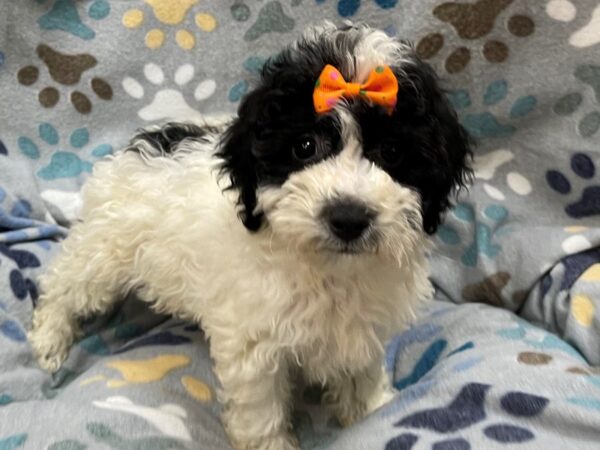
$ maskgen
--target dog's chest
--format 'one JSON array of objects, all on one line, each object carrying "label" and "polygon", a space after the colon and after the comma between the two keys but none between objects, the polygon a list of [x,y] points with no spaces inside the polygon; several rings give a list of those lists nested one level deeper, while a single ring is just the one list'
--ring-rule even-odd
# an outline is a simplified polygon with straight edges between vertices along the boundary
[{"label": "dog's chest", "polygon": [[386,287],[367,282],[358,277],[314,276],[309,281],[304,279],[304,284],[296,286],[292,291],[289,307],[282,313],[280,323],[284,340],[290,337],[293,341],[290,347],[305,371],[311,376],[318,378],[326,378],[342,370],[359,370],[381,354],[384,341],[390,327],[390,318],[394,313],[385,293]]}]

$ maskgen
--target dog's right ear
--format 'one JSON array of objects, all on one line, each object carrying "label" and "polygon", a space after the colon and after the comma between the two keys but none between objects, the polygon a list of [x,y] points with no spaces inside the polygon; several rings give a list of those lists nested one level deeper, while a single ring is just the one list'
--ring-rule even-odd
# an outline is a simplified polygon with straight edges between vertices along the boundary
[{"label": "dog's right ear", "polygon": [[264,139],[268,136],[272,122],[278,108],[277,94],[263,86],[251,92],[243,99],[238,110],[238,116],[225,133],[221,141],[217,155],[223,161],[221,167],[222,174],[228,176],[230,180],[229,189],[238,190],[239,217],[246,228],[251,231],[258,231],[263,221],[263,213],[257,210],[257,198],[256,191],[259,184],[258,161],[255,151],[256,141]]},{"label": "dog's right ear", "polygon": [[237,118],[224,134],[217,155],[223,161],[221,167],[222,174],[229,176],[230,184],[226,189],[233,189],[238,191],[239,218],[248,230],[255,231],[260,228],[262,221],[261,215],[255,212],[257,204],[256,190],[258,186],[256,168],[256,159],[251,152],[254,140],[254,128],[250,110],[250,96],[244,99],[239,108]]}]

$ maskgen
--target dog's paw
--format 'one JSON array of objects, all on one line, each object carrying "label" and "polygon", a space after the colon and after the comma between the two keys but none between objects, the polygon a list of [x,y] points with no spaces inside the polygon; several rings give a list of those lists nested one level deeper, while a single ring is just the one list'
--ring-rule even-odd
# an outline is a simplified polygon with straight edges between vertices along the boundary
[{"label": "dog's paw", "polygon": [[347,428],[364,417],[367,413],[367,409],[365,405],[361,403],[357,403],[351,407],[347,407],[342,410],[341,408],[337,408],[338,410],[334,413],[338,421],[343,428]]},{"label": "dog's paw", "polygon": [[366,400],[366,414],[369,414],[390,402],[396,398],[399,392],[395,390],[390,385],[386,383],[382,383],[382,385],[371,394]]},{"label": "dog's paw", "polygon": [[66,321],[53,319],[44,317],[36,311],[34,314],[32,330],[27,334],[33,353],[40,366],[45,370],[51,373],[58,371],[63,363],[68,357],[69,350],[75,338],[75,331],[72,325]]},{"label": "dog's paw", "polygon": [[48,333],[47,330],[39,329],[35,329],[28,333],[28,339],[32,348],[33,353],[41,367],[45,370],[51,373],[58,371],[68,355],[70,343],[64,341],[62,335],[58,333],[56,334]]},{"label": "dog's paw", "polygon": [[[350,385],[344,385],[338,386],[338,391],[332,390],[327,392],[323,398],[324,403],[331,409],[342,427],[348,427],[394,399],[397,393],[387,381],[387,377],[382,377],[374,387],[372,384],[367,385],[368,389],[360,389],[361,386],[365,387],[364,378],[357,383]],[[359,385],[359,389],[355,388]]]}]

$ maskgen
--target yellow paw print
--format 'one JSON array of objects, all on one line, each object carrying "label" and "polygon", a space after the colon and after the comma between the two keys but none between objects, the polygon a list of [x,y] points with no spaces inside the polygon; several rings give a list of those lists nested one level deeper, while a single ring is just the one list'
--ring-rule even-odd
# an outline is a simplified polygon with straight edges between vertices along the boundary
[{"label": "yellow paw print", "polygon": [[[155,17],[160,23],[170,26],[175,26],[183,22],[194,5],[198,3],[198,0],[143,0],[151,7]],[[140,9],[130,9],[123,14],[122,21],[123,25],[128,28],[132,29],[140,27],[145,21],[144,11]],[[196,39],[195,34],[189,30],[183,28],[176,30],[175,39],[180,48],[186,50],[190,50],[195,47]],[[159,48],[165,43],[166,36],[165,30],[154,28],[147,32],[145,39],[145,43],[148,48],[155,49]],[[198,12],[194,17],[194,22],[199,29],[206,32],[211,32],[216,28],[217,24],[215,17],[210,14]]]},{"label": "yellow paw print", "polygon": [[201,402],[208,402],[212,400],[212,393],[210,388],[202,381],[197,378],[190,376],[184,376],[181,380],[183,385],[191,396],[197,400]]},{"label": "yellow paw print", "polygon": [[169,354],[167,355],[160,355],[153,358],[140,360],[117,360],[106,363],[106,366],[121,373],[122,378],[109,378],[104,375],[97,375],[84,380],[80,384],[82,386],[100,381],[105,381],[108,388],[118,388],[132,384],[141,384],[159,381],[165,377],[171,372],[177,369],[188,366],[190,362],[190,358],[185,355]]}]

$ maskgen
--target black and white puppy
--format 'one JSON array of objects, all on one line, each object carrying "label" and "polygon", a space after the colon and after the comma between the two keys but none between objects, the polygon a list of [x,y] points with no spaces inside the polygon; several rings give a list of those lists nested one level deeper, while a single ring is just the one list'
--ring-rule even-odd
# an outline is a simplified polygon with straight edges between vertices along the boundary
[{"label": "black and white puppy", "polygon": [[[42,367],[53,372],[60,367],[78,333],[77,320],[109,309],[125,292],[134,291],[157,310],[200,322],[210,340],[211,353],[220,383],[226,429],[236,449],[298,449],[298,444],[290,432],[290,373],[300,371],[307,381],[327,385],[326,399],[343,424],[350,424],[390,399],[391,390],[381,363],[386,341],[405,327],[417,305],[431,296],[426,257],[428,235],[434,233],[456,187],[464,184],[469,174],[470,141],[439,86],[431,68],[419,60],[410,46],[366,26],[346,25],[340,28],[327,24],[309,29],[300,40],[266,63],[258,86],[244,98],[233,121],[198,126],[173,123],[138,134],[128,148],[94,167],[94,173],[84,188],[81,221],[74,226],[59,255],[41,281],[42,292],[29,338]],[[327,64],[335,67],[346,81],[363,85],[381,67],[392,70],[398,89],[393,110],[364,95],[341,95],[328,111],[317,113],[313,98],[316,83]]]}]

